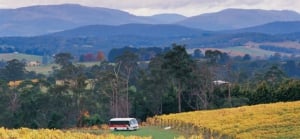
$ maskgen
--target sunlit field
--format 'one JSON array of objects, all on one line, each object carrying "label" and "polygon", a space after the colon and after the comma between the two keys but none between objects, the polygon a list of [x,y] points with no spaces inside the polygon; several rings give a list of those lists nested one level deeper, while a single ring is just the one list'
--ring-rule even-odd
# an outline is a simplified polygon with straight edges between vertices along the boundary
[{"label": "sunlit field", "polygon": [[253,106],[247,106],[236,108],[205,111],[199,111],[157,116],[153,118],[148,119],[148,123],[150,123],[153,125],[164,127],[165,126],[169,126],[186,133],[195,134],[201,134],[206,137],[220,137],[239,138],[243,139],[248,138],[300,138],[300,101],[295,102],[279,103],[269,104],[265,104]]}]

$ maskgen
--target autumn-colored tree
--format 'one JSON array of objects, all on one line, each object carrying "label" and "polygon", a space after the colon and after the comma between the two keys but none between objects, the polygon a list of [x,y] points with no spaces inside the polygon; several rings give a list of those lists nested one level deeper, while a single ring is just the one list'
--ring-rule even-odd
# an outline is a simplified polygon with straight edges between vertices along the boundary
[{"label": "autumn-colored tree", "polygon": [[99,51],[97,54],[96,59],[98,61],[104,61],[105,59],[105,55],[103,51]]}]

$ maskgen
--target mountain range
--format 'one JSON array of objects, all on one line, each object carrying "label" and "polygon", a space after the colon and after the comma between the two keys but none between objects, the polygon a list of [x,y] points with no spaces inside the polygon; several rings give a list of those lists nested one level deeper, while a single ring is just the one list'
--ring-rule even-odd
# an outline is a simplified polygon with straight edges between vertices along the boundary
[{"label": "mountain range", "polygon": [[300,21],[300,14],[297,13],[293,11],[282,10],[282,11],[269,10],[247,9],[226,9],[219,12],[213,13],[203,14],[185,19],[185,20],[178,22],[178,24],[190,27],[199,28],[216,31],[222,30],[235,29],[248,28],[246,27],[256,26],[272,22],[281,21]]},{"label": "mountain range", "polygon": [[[35,6],[13,9],[0,9],[0,53],[16,52],[41,55],[47,54],[51,55],[61,52],[69,52],[77,56],[85,53],[96,52],[100,50],[107,54],[112,48],[118,48],[126,46],[141,47],[169,47],[172,43],[183,44],[190,48],[224,48],[249,45],[249,43],[257,46],[264,45],[264,49],[292,51],[299,52],[296,46],[300,45],[300,15],[292,11],[276,11],[245,9],[227,9],[219,12],[197,15],[199,16],[187,17],[176,14],[162,14],[150,16],[137,16],[123,11],[111,9],[95,7],[87,7],[79,5],[69,4],[62,5]],[[291,48],[278,49],[277,47],[285,47],[285,43],[291,43],[296,45]]]},{"label": "mountain range", "polygon": [[228,32],[233,33],[251,32],[261,33],[268,34],[285,34],[289,33],[300,32],[300,21],[277,21],[269,23],[268,23],[261,25],[240,29],[228,31]]},{"label": "mountain range", "polygon": [[83,26],[94,25],[112,25],[117,26],[127,24],[175,24],[191,28],[195,28],[212,31],[230,30],[246,28],[279,21],[300,21],[300,16],[297,12],[284,10],[282,11],[249,9],[228,9],[213,13],[201,14],[197,16],[187,17],[176,14],[162,14],[150,16],[137,16],[123,11],[112,9],[97,7],[89,7],[73,4],[63,4],[61,5],[55,5],[33,6],[14,9],[0,9],[0,36],[33,36],[45,34],[67,30]]}]

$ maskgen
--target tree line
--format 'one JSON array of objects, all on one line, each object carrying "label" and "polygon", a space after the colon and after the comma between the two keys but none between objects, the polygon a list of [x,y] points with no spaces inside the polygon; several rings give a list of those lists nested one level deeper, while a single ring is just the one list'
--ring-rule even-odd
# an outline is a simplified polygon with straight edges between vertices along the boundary
[{"label": "tree line", "polygon": [[[54,56],[54,61],[57,65],[49,75],[43,75],[27,71],[23,62],[15,59],[7,62],[5,66],[0,69],[0,111],[0,125],[10,128],[26,127],[35,128],[66,128],[76,126],[80,127],[106,123],[111,117],[135,117],[142,120],[155,115],[200,110],[214,109],[283,101],[292,101],[300,99],[300,82],[298,78],[299,61],[252,60],[249,55],[239,58],[232,58],[228,54],[215,50],[208,50],[203,53],[197,49],[192,56],[187,53],[184,45],[175,44],[169,49],[159,52],[148,61],[140,60],[141,56],[131,51],[125,51],[115,56],[111,62],[103,61],[99,64],[91,67],[75,64],[73,56],[69,53],[60,53]],[[11,86],[7,84],[11,81],[23,81],[18,85]],[[32,79],[38,79],[38,82],[32,82]]]}]

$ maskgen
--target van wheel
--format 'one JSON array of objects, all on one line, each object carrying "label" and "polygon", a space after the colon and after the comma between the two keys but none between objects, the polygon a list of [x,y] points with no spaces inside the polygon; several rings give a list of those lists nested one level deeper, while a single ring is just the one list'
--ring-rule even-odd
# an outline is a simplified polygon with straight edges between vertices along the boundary
[{"label": "van wheel", "polygon": [[117,131],[117,128],[114,128],[114,131]]}]

